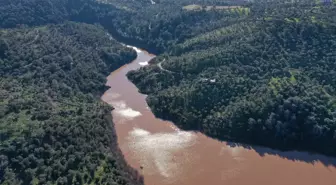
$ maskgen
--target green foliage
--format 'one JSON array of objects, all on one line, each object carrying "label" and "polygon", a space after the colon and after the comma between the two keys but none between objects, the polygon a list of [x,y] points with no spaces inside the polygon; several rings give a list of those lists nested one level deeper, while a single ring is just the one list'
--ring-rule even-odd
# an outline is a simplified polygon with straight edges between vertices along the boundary
[{"label": "green foliage", "polygon": [[[114,38],[162,55],[153,60],[151,65],[129,73],[128,77],[145,93],[149,94],[148,102],[155,114],[162,118],[172,120],[179,126],[185,129],[199,130],[212,137],[262,145],[278,148],[308,150],[336,156],[336,90],[335,68],[336,24],[336,8],[334,3],[322,3],[318,1],[300,0],[296,1],[278,0],[271,1],[261,0],[249,2],[233,0],[155,0],[155,5],[147,0],[98,0],[2,0],[0,4],[0,27],[5,29],[0,30],[0,142],[0,184],[142,184],[142,178],[124,163],[117,146],[113,126],[106,117],[110,110],[106,105],[99,103],[97,99],[104,89],[105,78],[109,72],[134,59],[136,53],[119,45],[100,28],[91,25],[66,22],[71,21],[100,25],[110,32]],[[196,11],[187,11],[183,8],[192,4],[200,5],[201,9]],[[222,8],[228,6],[236,8]]]},{"label": "green foliage", "polygon": [[[238,5],[245,5],[244,1],[236,2],[232,0],[225,1],[219,0],[198,0],[194,1],[188,0],[175,1],[172,4],[171,0],[157,0],[155,5],[151,4],[149,0],[141,0],[137,1],[129,0],[120,1],[110,0],[56,0],[31,0],[27,1],[13,0],[4,0],[0,7],[0,27],[10,28],[14,27],[27,25],[32,26],[43,25],[47,23],[61,23],[68,20],[93,24],[96,23],[103,25],[105,29],[109,30],[115,38],[124,42],[133,44],[146,49],[154,53],[162,53],[178,43],[180,43],[205,31],[209,31],[215,28],[220,28],[228,24],[232,24],[238,22],[249,14],[250,10],[248,7],[241,7]],[[183,7],[192,3],[207,7],[220,7],[218,8],[207,8],[201,11],[185,11]],[[237,8],[223,8],[228,6]],[[54,12],[52,15],[48,12]]]},{"label": "green foliage", "polygon": [[91,25],[69,22],[59,25],[51,25],[33,28],[9,29],[0,31],[0,46],[5,49],[1,58],[0,112],[0,184],[126,184],[142,184],[142,178],[124,162],[118,148],[110,114],[111,108],[101,102],[98,98],[104,90],[105,77],[113,70],[135,58],[137,54],[132,50],[122,46],[110,37],[103,29]]},{"label": "green foliage", "polygon": [[[335,94],[336,82],[334,78],[335,73],[336,21],[336,6],[332,3],[321,4],[306,0],[292,2],[282,1],[256,1],[243,6],[238,12],[239,16],[228,15],[223,19],[217,19],[219,27],[213,26],[192,32],[181,40],[177,41],[177,45],[168,47],[167,54],[160,56],[162,70],[155,59],[151,65],[137,71],[131,72],[127,75],[139,88],[141,92],[149,94],[147,99],[150,106],[156,115],[162,118],[172,120],[179,126],[185,129],[199,130],[210,136],[226,140],[231,140],[268,146],[283,149],[293,149],[308,150],[336,156],[336,123]],[[245,6],[249,10],[247,15],[241,12]],[[190,30],[197,30],[197,26],[190,25]],[[193,11],[203,15],[209,12]],[[200,18],[197,23],[202,23],[205,19]],[[184,19],[178,24],[187,24]],[[219,17],[224,16],[217,13]]]}]

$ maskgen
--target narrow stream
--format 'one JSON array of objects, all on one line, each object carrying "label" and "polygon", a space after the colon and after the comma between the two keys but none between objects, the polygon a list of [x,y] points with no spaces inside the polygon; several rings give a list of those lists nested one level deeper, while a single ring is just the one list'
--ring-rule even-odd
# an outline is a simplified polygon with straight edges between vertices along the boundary
[{"label": "narrow stream", "polygon": [[182,131],[175,127],[173,123],[161,120],[155,117],[149,108],[145,100],[146,95],[140,94],[135,86],[126,77],[127,72],[137,69],[146,64],[155,56],[139,49],[132,47],[137,51],[138,57],[131,64],[125,65],[110,74],[107,78],[107,86],[112,87],[102,96],[102,100],[112,105],[115,109],[112,113],[118,138],[118,142],[127,162],[133,167],[137,169],[144,177],[146,185],[268,185],[336,185],[336,159],[327,157],[320,155],[313,155],[303,152],[282,152],[262,147],[248,146],[244,146],[234,143],[221,142],[207,137],[200,133]]}]

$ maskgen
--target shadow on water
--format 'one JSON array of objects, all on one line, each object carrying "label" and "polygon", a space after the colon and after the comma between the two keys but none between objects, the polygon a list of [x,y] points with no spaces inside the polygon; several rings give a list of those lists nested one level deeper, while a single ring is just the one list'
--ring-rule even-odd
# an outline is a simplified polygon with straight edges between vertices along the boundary
[{"label": "shadow on water", "polygon": [[242,147],[246,149],[253,150],[263,157],[267,155],[273,155],[282,158],[297,162],[305,162],[314,165],[319,162],[326,166],[327,167],[331,166],[336,167],[336,158],[332,157],[329,157],[324,155],[300,151],[282,151],[265,147],[243,144],[232,142],[227,142],[227,144],[231,147]]},{"label": "shadow on water", "polygon": [[[227,140],[228,139],[219,139],[210,135],[205,134],[197,130],[193,129],[187,129],[183,128],[179,125],[173,124],[176,126],[180,129],[183,130],[191,131],[195,133],[200,133],[206,135],[206,136],[221,142],[225,142],[228,146],[233,147],[242,147],[246,149],[255,151],[256,152],[262,157],[269,155],[277,156],[284,159],[290,160],[294,162],[305,162],[315,166],[316,163],[320,163],[327,167],[335,167],[336,169],[336,157],[328,156],[321,154],[313,153],[304,151],[288,150],[282,151],[278,149],[275,149],[263,146],[259,146],[248,144],[239,143]],[[171,121],[172,120],[161,118],[159,118],[159,119]],[[175,123],[176,119],[171,122]]]}]

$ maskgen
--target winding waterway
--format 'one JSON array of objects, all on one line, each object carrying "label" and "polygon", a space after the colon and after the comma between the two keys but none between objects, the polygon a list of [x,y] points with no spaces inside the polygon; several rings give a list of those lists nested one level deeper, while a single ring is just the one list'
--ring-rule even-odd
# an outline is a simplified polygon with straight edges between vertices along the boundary
[{"label": "winding waterway", "polygon": [[123,66],[110,74],[107,78],[107,86],[112,87],[102,96],[102,100],[110,104],[115,108],[112,112],[118,138],[118,142],[126,160],[130,165],[138,170],[144,177],[146,185],[202,185],[206,184],[213,185],[323,185],[336,185],[336,159],[319,155],[314,155],[303,152],[282,152],[262,147],[248,146],[244,146],[234,143],[221,142],[207,137],[200,133],[182,131],[175,127],[173,123],[161,120],[155,117],[149,108],[145,100],[146,95],[140,94],[135,86],[126,77],[127,72],[137,69],[146,64],[155,56],[141,50],[134,48],[139,56],[131,63]]}]

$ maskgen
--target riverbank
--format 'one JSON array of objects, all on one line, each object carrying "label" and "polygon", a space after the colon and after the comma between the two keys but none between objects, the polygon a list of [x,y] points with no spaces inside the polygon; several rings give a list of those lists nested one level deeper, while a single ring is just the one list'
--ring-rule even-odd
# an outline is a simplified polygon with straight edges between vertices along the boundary
[{"label": "riverbank", "polygon": [[112,73],[108,76],[106,86],[112,87],[103,95],[102,100],[116,108],[112,112],[118,139],[118,143],[126,160],[132,167],[137,169],[144,177],[145,184],[150,185],[188,185],[192,184],[197,185],[205,184],[220,185],[224,183],[229,185],[244,184],[270,184],[274,185],[291,184],[299,184],[314,185],[323,182],[324,185],[332,185],[336,180],[336,164],[335,159],[319,155],[314,155],[304,152],[282,152],[262,147],[257,147],[226,142],[222,142],[210,138],[198,132],[189,132],[178,129],[172,122],[166,121],[156,118],[148,106],[146,100],[146,95],[140,93],[134,84],[127,79],[126,74],[130,71],[139,69],[145,63],[155,57],[141,50],[137,50],[138,57],[132,63],[125,65]]}]

